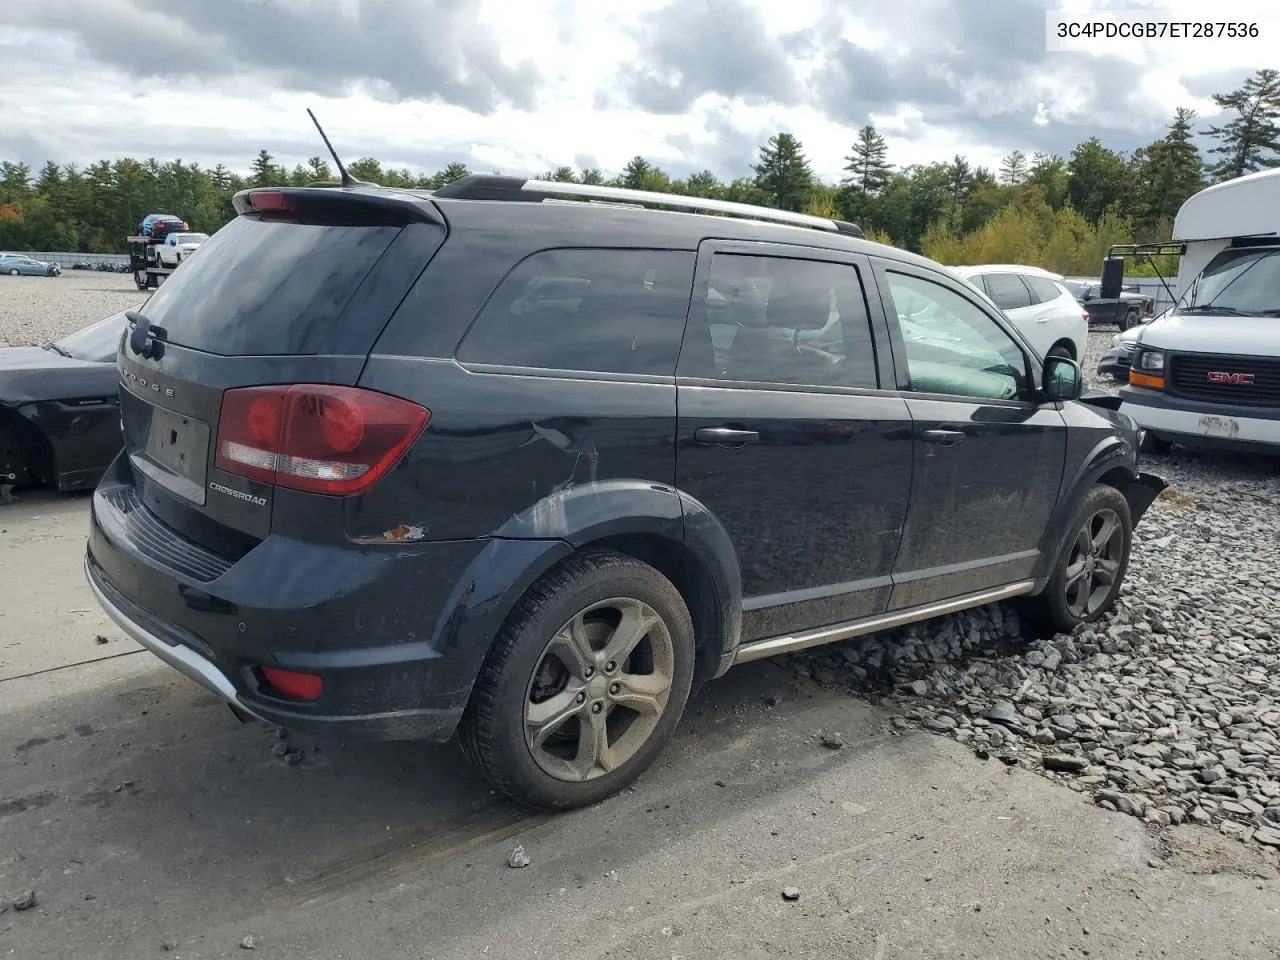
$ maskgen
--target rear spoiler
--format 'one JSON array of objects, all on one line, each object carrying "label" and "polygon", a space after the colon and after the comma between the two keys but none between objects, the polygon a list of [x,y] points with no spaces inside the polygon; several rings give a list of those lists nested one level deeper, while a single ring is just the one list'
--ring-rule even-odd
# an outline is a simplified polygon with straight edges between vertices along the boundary
[{"label": "rear spoiler", "polygon": [[361,185],[349,188],[328,186],[251,188],[237,192],[231,200],[237,215],[258,214],[270,218],[356,225],[405,225],[412,222],[431,223],[445,227],[445,220],[433,203],[426,198],[402,191]]}]

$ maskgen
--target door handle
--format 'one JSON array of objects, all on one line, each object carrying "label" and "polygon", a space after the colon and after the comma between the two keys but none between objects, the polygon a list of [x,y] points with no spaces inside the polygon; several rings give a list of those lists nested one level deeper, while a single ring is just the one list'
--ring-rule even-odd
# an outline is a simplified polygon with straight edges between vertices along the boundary
[{"label": "door handle", "polygon": [[964,439],[966,435],[963,431],[948,429],[930,429],[922,432],[920,438],[926,442],[947,446],[953,445]]},{"label": "door handle", "polygon": [[702,427],[695,430],[695,439],[699,444],[732,447],[740,447],[759,439],[759,433],[754,430],[741,429],[726,427]]}]

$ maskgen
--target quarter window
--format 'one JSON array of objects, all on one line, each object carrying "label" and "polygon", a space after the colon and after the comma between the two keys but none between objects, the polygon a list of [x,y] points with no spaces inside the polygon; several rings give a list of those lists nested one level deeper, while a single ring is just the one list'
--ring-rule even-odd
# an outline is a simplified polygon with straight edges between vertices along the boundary
[{"label": "quarter window", "polygon": [[1029,381],[1025,356],[1014,340],[988,315],[967,298],[936,282],[887,270],[889,288],[905,346],[912,391],[988,399],[1014,399],[1028,393]]},{"label": "quarter window", "polygon": [[878,387],[875,356],[865,297],[857,268],[846,264],[782,257],[719,253],[713,255],[706,301],[693,314],[680,369],[683,375],[725,380],[810,386]]},{"label": "quarter window", "polygon": [[1058,286],[1056,282],[1048,278],[1032,275],[1027,275],[1022,278],[1030,287],[1037,303],[1043,303],[1055,300],[1063,295],[1064,290]]},{"label": "quarter window", "polygon": [[673,376],[691,294],[695,254],[691,251],[616,249],[557,249],[538,253],[521,262],[501,283],[461,342],[457,354],[460,361],[538,368],[643,375]]},{"label": "quarter window", "polygon": [[1030,294],[1020,277],[1015,274],[985,274],[986,288],[988,293],[992,300],[1003,310],[1015,309],[1030,306],[1032,302]]}]

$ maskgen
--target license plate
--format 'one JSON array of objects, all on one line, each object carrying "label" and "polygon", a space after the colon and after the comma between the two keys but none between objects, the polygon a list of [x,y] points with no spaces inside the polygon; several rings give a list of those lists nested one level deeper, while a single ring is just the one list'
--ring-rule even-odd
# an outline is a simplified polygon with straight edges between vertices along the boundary
[{"label": "license plate", "polygon": [[152,480],[174,493],[199,504],[203,504],[210,431],[208,424],[200,420],[150,404],[126,391],[122,397],[122,419],[131,462]]},{"label": "license plate", "polygon": [[1238,434],[1240,428],[1238,422],[1233,418],[1210,415],[1199,418],[1199,425],[1201,432],[1208,436],[1224,438],[1233,438]]}]

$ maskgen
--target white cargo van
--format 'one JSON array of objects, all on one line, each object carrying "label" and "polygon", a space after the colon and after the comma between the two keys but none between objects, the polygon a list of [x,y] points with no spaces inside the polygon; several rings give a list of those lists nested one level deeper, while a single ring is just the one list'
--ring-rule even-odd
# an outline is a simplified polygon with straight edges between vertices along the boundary
[{"label": "white cargo van", "polygon": [[[1209,187],[1185,201],[1174,222],[1173,238],[1179,249],[1178,300],[1172,308],[1136,330],[1127,386],[1121,387],[1122,410],[1146,430],[1149,444],[1158,450],[1175,441],[1189,446],[1231,448],[1280,454],[1280,168],[1253,174]],[[1126,248],[1104,262],[1104,296],[1114,296],[1123,278],[1123,256],[1168,251],[1170,246]]]}]

